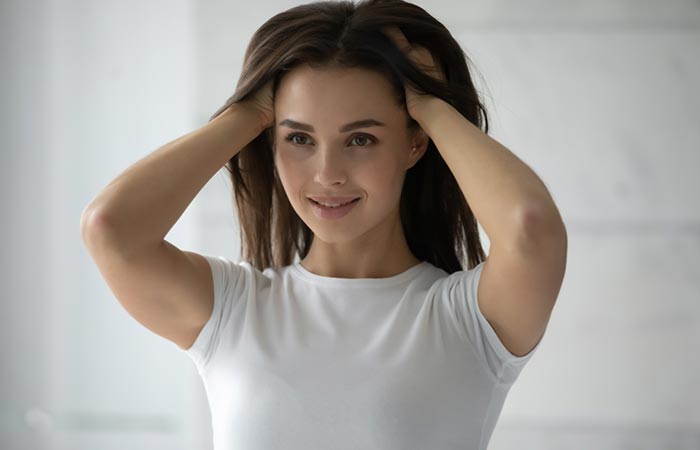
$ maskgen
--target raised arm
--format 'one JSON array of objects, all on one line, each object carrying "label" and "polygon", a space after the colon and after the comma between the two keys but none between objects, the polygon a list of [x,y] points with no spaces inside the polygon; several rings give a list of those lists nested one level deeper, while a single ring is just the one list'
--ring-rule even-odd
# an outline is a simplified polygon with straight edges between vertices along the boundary
[{"label": "raised arm", "polygon": [[260,120],[250,109],[238,104],[234,104],[220,115],[200,128],[164,145],[133,164],[111,182],[86,206],[81,217],[81,230],[84,240],[93,244],[117,247],[122,252],[141,251],[144,247],[161,245],[164,238],[202,188],[225,163],[264,130]]},{"label": "raised arm", "polygon": [[164,239],[167,233],[208,180],[231,158],[264,129],[256,109],[235,104],[202,127],[159,148],[131,166],[105,187],[85,209],[81,218],[81,230],[83,241],[109,287],[126,311],[141,324],[156,334],[173,342],[183,349],[189,349],[210,317],[214,306],[214,287],[211,268],[203,256],[193,252],[181,250]]}]

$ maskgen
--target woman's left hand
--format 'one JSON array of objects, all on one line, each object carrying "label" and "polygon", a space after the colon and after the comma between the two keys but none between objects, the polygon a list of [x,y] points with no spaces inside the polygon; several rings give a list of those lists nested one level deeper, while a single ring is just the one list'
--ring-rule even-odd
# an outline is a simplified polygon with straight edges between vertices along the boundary
[{"label": "woman's left hand", "polygon": [[[412,46],[405,36],[397,26],[384,27],[384,33],[394,42],[397,47],[403,51],[417,68],[431,77],[446,83],[446,78],[440,68],[436,63],[432,55],[429,50],[422,46]],[[404,85],[406,96],[406,104],[408,112],[418,122],[422,112],[430,101],[435,99],[436,97],[426,94],[421,94],[412,89],[406,82]]]}]

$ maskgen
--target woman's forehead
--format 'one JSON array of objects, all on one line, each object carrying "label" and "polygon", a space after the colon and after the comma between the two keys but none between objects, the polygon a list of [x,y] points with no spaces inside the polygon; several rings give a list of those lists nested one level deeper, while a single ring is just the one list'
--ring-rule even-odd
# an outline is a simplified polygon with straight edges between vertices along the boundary
[{"label": "woman's forehead", "polygon": [[325,128],[336,131],[352,122],[367,120],[378,122],[387,127],[394,127],[405,122],[401,107],[396,104],[391,84],[382,74],[364,69],[313,69],[305,66],[286,75],[281,82],[275,97],[275,114],[278,123],[286,120],[285,124],[298,123]]},{"label": "woman's forehead", "polygon": [[312,101],[316,103],[323,101],[331,102],[342,101],[346,104],[360,104],[370,102],[380,107],[393,105],[394,101],[393,87],[383,74],[377,72],[359,68],[343,69],[334,68],[328,69],[314,69],[307,66],[303,66],[293,70],[282,78],[275,96],[275,101],[284,106],[291,102],[295,103]]}]

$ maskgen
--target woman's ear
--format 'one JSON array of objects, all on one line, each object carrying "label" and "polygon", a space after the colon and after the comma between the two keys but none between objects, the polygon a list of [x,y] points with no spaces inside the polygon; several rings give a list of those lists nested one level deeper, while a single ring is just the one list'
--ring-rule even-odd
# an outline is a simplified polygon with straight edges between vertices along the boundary
[{"label": "woman's ear", "polygon": [[406,169],[409,169],[415,165],[425,153],[430,140],[429,136],[420,127],[415,133],[412,142],[412,146],[410,150],[408,161],[408,165]]}]

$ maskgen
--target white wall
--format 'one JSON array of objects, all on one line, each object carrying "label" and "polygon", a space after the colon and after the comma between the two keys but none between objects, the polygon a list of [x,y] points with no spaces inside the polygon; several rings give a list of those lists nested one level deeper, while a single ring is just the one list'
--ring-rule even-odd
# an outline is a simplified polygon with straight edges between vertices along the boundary
[{"label": "white wall", "polygon": [[[447,26],[459,40],[482,76],[474,75],[486,98],[492,135],[533,168],[549,188],[567,225],[570,246],[566,277],[543,343],[511,390],[489,449],[700,449],[700,391],[698,387],[700,327],[700,179],[700,130],[697,125],[700,102],[700,3],[692,1],[519,2],[518,1],[416,1]],[[254,31],[270,16],[300,2],[269,1],[252,9],[244,2],[184,1],[116,2],[2,1],[0,12],[2,118],[0,132],[2,143],[2,301],[0,305],[0,444],[9,449],[210,448],[210,419],[202,385],[192,364],[175,345],[140,326],[119,306],[80,241],[79,217],[83,207],[116,175],[157,147],[200,126],[233,92],[247,42]],[[223,169],[208,183],[166,238],[181,248],[238,258],[238,236],[228,180]]]},{"label": "white wall", "polygon": [[[2,2],[2,126],[3,268],[0,336],[2,340],[0,447],[4,449],[158,449],[191,448],[202,439],[192,421],[207,405],[198,404],[196,371],[175,345],[150,332],[131,318],[114,297],[83,246],[78,225],[83,207],[112,179],[137,159],[188,131],[196,124],[194,55],[196,50],[192,2],[182,1],[119,2],[63,1]],[[190,209],[168,236],[187,249],[198,246]]]}]

